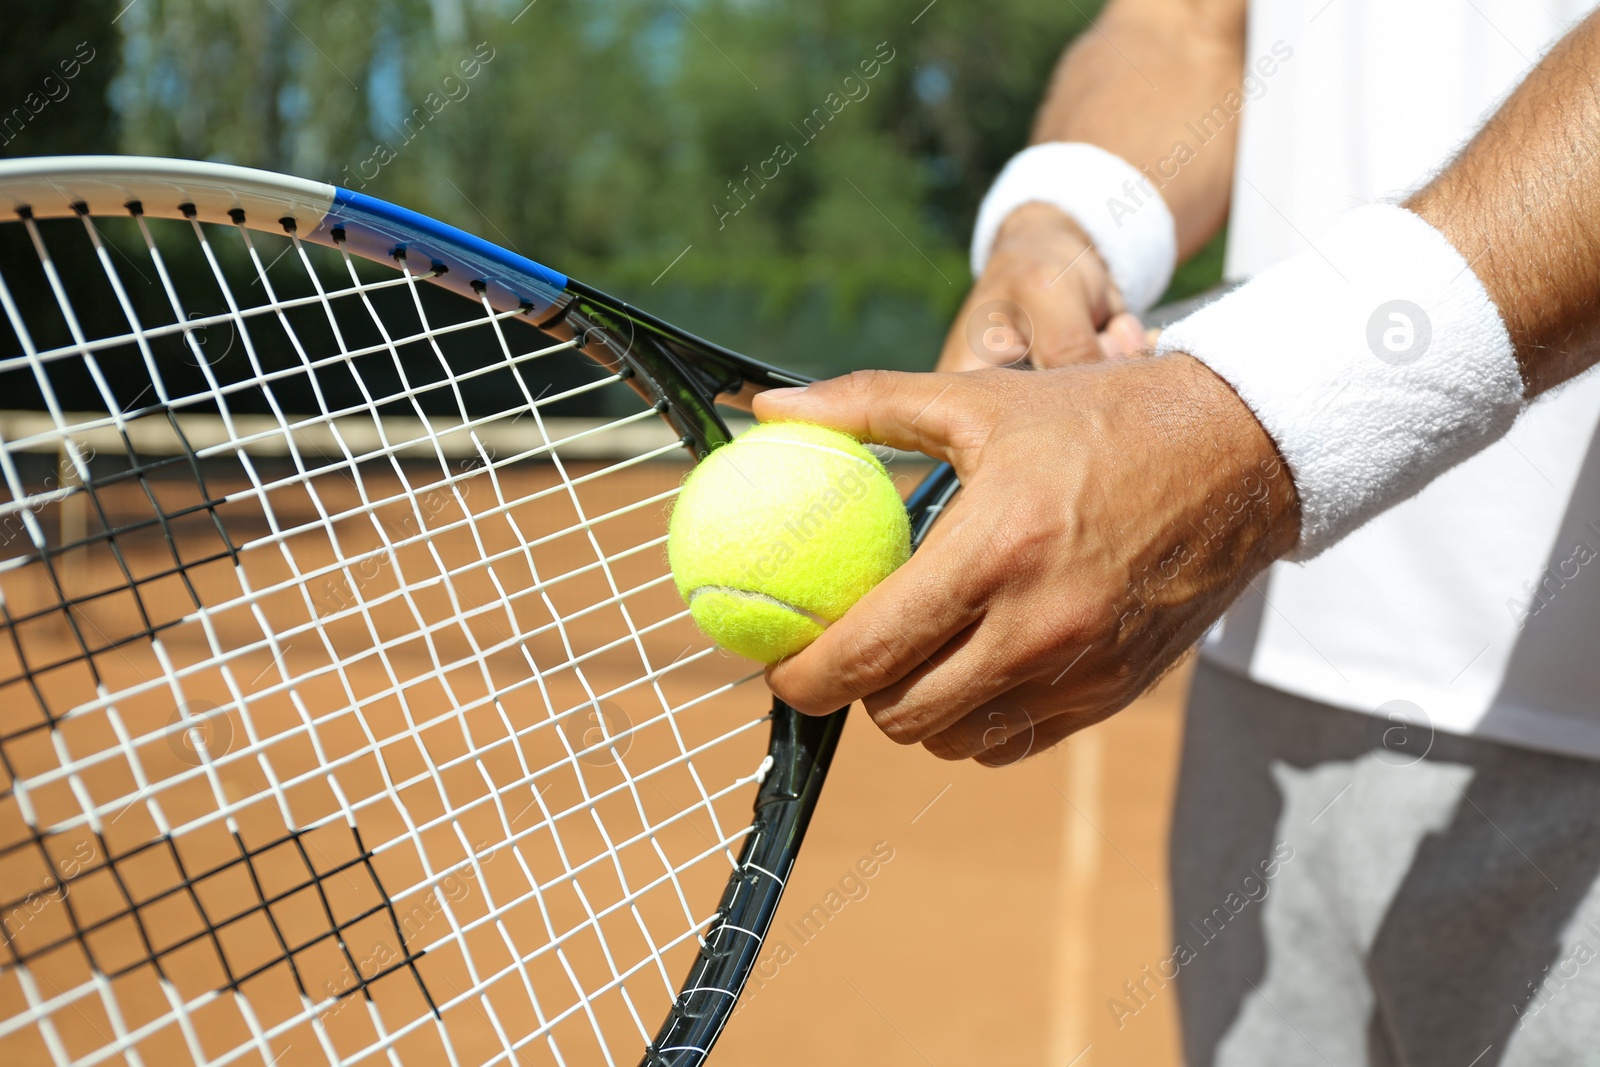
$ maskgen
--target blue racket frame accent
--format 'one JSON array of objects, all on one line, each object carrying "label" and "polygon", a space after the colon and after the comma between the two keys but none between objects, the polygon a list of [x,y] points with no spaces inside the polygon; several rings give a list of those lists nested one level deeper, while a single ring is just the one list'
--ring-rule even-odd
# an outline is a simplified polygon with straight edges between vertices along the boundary
[{"label": "blue racket frame accent", "polygon": [[590,357],[613,370],[629,364],[639,373],[638,386],[651,402],[664,404],[663,414],[684,436],[686,445],[701,456],[728,437],[712,406],[717,400],[779,385],[801,385],[810,379],[769,366],[700,338],[566,275],[436,219],[353,190],[329,186],[327,206],[315,228],[301,235],[316,244],[342,245],[357,257],[386,262],[401,256],[411,270],[434,283],[475,299],[486,299],[496,310],[526,309],[529,320],[561,336],[574,335]]},{"label": "blue racket frame accent", "polygon": [[424,273],[442,266],[446,272],[436,280],[442,285],[474,295],[473,283],[482,283],[492,305],[504,308],[527,305],[539,311],[556,304],[570,283],[568,276],[436,219],[353,190],[337,187],[327,214],[308,238],[319,243],[332,243],[332,232],[341,229],[351,250],[367,258],[385,260],[401,252],[413,270]]}]

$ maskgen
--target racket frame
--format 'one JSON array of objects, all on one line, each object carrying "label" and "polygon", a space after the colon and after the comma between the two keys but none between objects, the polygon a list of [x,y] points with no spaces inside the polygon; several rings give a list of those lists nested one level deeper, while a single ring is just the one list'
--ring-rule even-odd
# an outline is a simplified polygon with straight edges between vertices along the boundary
[{"label": "racket frame", "polygon": [[[232,165],[130,156],[85,156],[0,160],[0,206],[23,218],[135,215],[238,226],[347,250],[364,260],[398,263],[436,284],[502,311],[520,309],[530,323],[560,340],[573,339],[578,350],[609,371],[616,372],[668,422],[697,461],[732,438],[716,404],[747,408],[752,395],[767,388],[804,385],[813,379],[757,361],[694,335],[586,284],[441,222],[364,194],[320,183]],[[661,1028],[642,1056],[641,1067],[691,1067],[703,1063],[730,1017],[764,942],[809,825],[849,709],[818,717],[804,716],[774,697],[768,750],[750,829],[689,973]],[[907,500],[916,544],[958,487],[952,470],[941,464]]]}]

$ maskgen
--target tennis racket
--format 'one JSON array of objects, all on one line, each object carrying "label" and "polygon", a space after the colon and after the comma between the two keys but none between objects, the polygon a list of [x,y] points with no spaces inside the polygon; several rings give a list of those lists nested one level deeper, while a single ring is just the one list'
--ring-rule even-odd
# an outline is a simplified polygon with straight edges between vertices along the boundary
[{"label": "tennis racket", "polygon": [[[806,380],[709,343],[506,249],[385,201],[320,183],[232,166],[134,157],[73,157],[0,163],[0,671],[0,1062],[75,1064],[700,1064],[724,1027],[760,949],[817,802],[846,713],[808,718],[771,699],[753,666],[721,653],[692,627],[665,568],[665,514],[685,468],[731,436],[717,405]],[[922,484],[909,503],[918,538],[956,486],[948,471]]]}]

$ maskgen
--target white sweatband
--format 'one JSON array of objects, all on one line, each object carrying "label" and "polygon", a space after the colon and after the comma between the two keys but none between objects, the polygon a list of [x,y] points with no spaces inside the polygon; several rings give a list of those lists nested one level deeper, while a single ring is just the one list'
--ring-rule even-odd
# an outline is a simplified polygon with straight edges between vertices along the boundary
[{"label": "white sweatband", "polygon": [[1485,447],[1508,429],[1523,405],[1523,385],[1507,330],[1483,286],[1461,254],[1439,232],[1415,214],[1395,206],[1365,206],[1348,212],[1307,251],[1268,269],[1253,280],[1170,327],[1161,335],[1157,352],[1186,352],[1206,364],[1235,390],[1270,435],[1291,472],[1301,504],[1301,540],[1290,559],[1310,559],[1379,513],[1415,493],[1443,472]]},{"label": "white sweatband", "polygon": [[974,278],[981,276],[1001,225],[1014,210],[1030,201],[1051,205],[1073,219],[1089,238],[1130,309],[1139,314],[1154,304],[1169,284],[1177,259],[1175,223],[1168,206],[1144,175],[1117,155],[1091,144],[1054,142],[1031,146],[1012,158],[997,177],[980,206],[972,238],[971,263]]}]

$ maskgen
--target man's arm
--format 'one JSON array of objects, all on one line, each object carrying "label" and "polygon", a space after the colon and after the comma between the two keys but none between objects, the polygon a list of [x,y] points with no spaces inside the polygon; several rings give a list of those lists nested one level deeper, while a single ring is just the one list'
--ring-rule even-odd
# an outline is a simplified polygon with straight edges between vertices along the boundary
[{"label": "man's arm", "polygon": [[1600,14],[1593,14],[1553,49],[1448,168],[1405,205],[1441,231],[1472,266],[1499,311],[1514,345],[1528,397],[1536,396],[1590,367],[1600,355]]},{"label": "man's arm", "polygon": [[[1230,122],[1180,167],[1172,157],[1175,144],[1195,141],[1184,124],[1206,114],[1240,89],[1243,74],[1246,0],[1111,0],[1096,22],[1062,57],[1035,123],[1032,142],[1082,142],[1099,146],[1156,178],[1174,219],[1180,260],[1198,250],[1222,225],[1228,208],[1238,122]],[[938,365],[943,370],[969,370],[1006,361],[1004,353],[974,352],[969,340],[969,323],[985,304],[1002,299],[1021,306],[1032,325],[1030,358],[1041,367],[1133,352],[1145,344],[1142,328],[1130,314],[1081,226],[1055,208],[1035,202],[1013,212],[999,230],[989,262],[950,331]]]},{"label": "man's arm", "polygon": [[[1176,220],[1179,260],[1199,250],[1223,225],[1230,197],[1239,123],[1229,121],[1212,140],[1199,147],[1187,126],[1240,91],[1245,60],[1246,0],[1112,0],[1097,21],[1063,56],[1038,115],[1031,142],[1074,141],[1091,143],[1110,151],[1163,182],[1160,192]],[[1178,167],[1172,157],[1175,143],[1195,147],[1194,159]]]},{"label": "man's arm", "polygon": [[[1041,748],[1122,708],[1190,646],[1263,567],[1299,544],[1303,503],[1273,440],[1237,393],[1192,356],[1180,353],[1022,374],[1005,370],[952,376],[865,372],[756,398],[757,416],[808,420],[951,461],[965,487],[921,550],[807,649],[769,671],[773,691],[802,711],[826,712],[858,698],[891,739],[923,744],[940,757],[1010,763],[1010,738]],[[1482,281],[1511,338],[1528,395],[1536,395],[1593,364],[1600,352],[1600,186],[1592,179],[1600,148],[1600,20],[1592,15],[1545,59],[1461,157],[1407,205],[1445,236]],[[1295,361],[1294,338],[1285,335],[1281,359]],[[1442,350],[1437,366],[1448,369],[1457,353]],[[1299,293],[1313,307],[1319,293]]]}]

